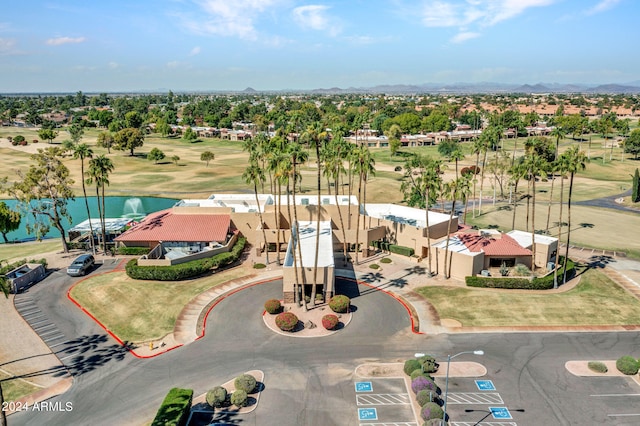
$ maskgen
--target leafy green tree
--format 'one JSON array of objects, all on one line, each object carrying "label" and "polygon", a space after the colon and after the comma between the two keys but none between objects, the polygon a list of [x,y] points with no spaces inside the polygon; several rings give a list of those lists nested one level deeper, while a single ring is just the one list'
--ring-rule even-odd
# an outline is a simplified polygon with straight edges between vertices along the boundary
[{"label": "leafy green tree", "polygon": [[638,160],[638,154],[640,154],[640,129],[634,129],[626,140],[624,146],[624,152],[630,153],[634,155],[634,159]]},{"label": "leafy green tree", "polygon": [[0,201],[0,232],[2,235],[5,243],[8,243],[7,233],[17,230],[19,228],[22,218],[20,213],[9,208],[9,207],[4,201]]},{"label": "leafy green tree", "polygon": [[194,131],[191,127],[187,127],[184,132],[182,137],[184,141],[193,142],[197,141],[198,137],[197,132]]},{"label": "leafy green tree", "polygon": [[631,198],[633,203],[635,203],[640,201],[640,177],[639,170],[637,167],[633,176],[632,189],[632,194]]},{"label": "leafy green tree", "polygon": [[158,164],[157,163],[165,158],[165,156],[164,152],[159,149],[154,147],[147,155],[147,159],[150,160],[154,161],[154,164]]},{"label": "leafy green tree", "polygon": [[75,183],[70,177],[69,169],[62,162],[63,150],[57,147],[51,147],[44,149],[40,149],[30,157],[35,163],[30,166],[26,173],[21,170],[15,171],[19,179],[8,188],[9,193],[19,202],[23,211],[31,213],[33,219],[33,223],[27,223],[27,232],[36,234],[36,238],[41,239],[49,230],[52,225],[60,232],[63,251],[67,254],[68,248],[66,237],[66,231],[62,223],[63,217],[72,222],[67,207],[68,201],[75,199],[71,187]]},{"label": "leafy green tree", "polygon": [[391,151],[391,155],[394,156],[400,148],[401,144],[400,139],[402,135],[402,131],[401,127],[397,124],[393,124],[385,133],[385,134],[389,140],[389,146]]},{"label": "leafy green tree", "polygon": [[106,148],[108,152],[110,154],[110,150],[114,143],[114,139],[112,134],[108,131],[103,131],[98,134],[97,139],[97,146],[102,148]]},{"label": "leafy green tree", "polygon": [[215,159],[215,156],[213,152],[209,151],[203,151],[205,152],[201,153],[200,160],[206,162],[206,166],[207,168],[210,162],[211,161]]},{"label": "leafy green tree", "polygon": [[68,131],[74,144],[77,144],[82,138],[84,134],[84,128],[82,125],[78,124],[72,124],[68,129]]},{"label": "leafy green tree", "polygon": [[156,125],[155,130],[159,133],[160,133],[162,137],[167,137],[171,132],[171,127],[167,122],[166,118],[161,118],[156,121]]},{"label": "leafy green tree", "polygon": [[134,156],[134,151],[135,149],[143,146],[144,142],[144,136],[139,129],[133,128],[126,128],[117,132],[114,136],[114,149],[120,150],[124,151],[129,150],[130,156]]},{"label": "leafy green tree", "polygon": [[173,155],[171,158],[172,162],[177,166],[180,159],[180,157],[176,155]]},{"label": "leafy green tree", "polygon": [[20,143],[24,142],[26,140],[24,136],[22,135],[18,135],[13,138],[13,142]]},{"label": "leafy green tree", "polygon": [[47,140],[50,145],[54,139],[58,136],[58,132],[52,129],[49,129],[43,128],[38,131],[38,137],[43,140]]},{"label": "leafy green tree", "polygon": [[144,121],[143,117],[136,111],[130,111],[125,114],[125,123],[126,127],[130,128],[134,128],[138,129],[141,128]]}]

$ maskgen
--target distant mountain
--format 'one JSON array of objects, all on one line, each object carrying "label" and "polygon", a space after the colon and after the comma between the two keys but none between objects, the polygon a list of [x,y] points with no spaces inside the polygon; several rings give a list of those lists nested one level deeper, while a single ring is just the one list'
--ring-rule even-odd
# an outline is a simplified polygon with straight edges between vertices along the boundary
[{"label": "distant mountain", "polygon": [[640,93],[640,87],[636,86],[623,85],[615,84],[604,84],[606,85],[601,85],[588,89],[587,92],[592,93],[613,93],[617,94],[632,93],[636,93],[634,94]]}]

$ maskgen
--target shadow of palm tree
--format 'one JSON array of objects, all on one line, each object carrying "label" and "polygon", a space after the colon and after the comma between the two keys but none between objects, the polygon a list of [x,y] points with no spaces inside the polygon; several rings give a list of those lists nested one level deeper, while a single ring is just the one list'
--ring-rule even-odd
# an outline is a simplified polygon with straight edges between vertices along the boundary
[{"label": "shadow of palm tree", "polygon": [[67,342],[64,347],[55,353],[58,356],[67,354],[76,356],[65,359],[64,363],[70,374],[75,376],[84,374],[94,370],[106,364],[111,361],[119,361],[123,360],[129,351],[134,348],[128,341],[121,345],[116,343],[110,344],[107,335],[94,334],[80,337]]}]

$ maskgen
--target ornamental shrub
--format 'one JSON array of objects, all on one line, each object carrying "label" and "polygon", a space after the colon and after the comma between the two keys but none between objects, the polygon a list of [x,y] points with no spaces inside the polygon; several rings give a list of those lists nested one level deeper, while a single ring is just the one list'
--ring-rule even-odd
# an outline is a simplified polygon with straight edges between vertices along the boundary
[{"label": "ornamental shrub", "polygon": [[217,386],[207,392],[206,397],[206,402],[212,407],[217,408],[222,407],[225,403],[227,399],[227,392],[225,388],[220,386]]},{"label": "ornamental shrub", "polygon": [[416,396],[416,399],[419,405],[422,407],[426,404],[430,402],[436,402],[439,398],[437,392],[431,391],[427,389],[426,389],[419,391]]},{"label": "ornamental shrub", "polygon": [[387,264],[391,263],[392,261],[393,260],[387,257],[384,258],[380,259],[380,263]]},{"label": "ornamental shrub", "polygon": [[337,325],[338,325],[339,321],[338,317],[337,316],[332,314],[327,314],[329,315],[324,315],[322,318],[322,324],[325,329],[330,330],[334,330]]},{"label": "ornamental shrub", "polygon": [[431,419],[424,422],[422,426],[442,426],[442,419],[435,418],[437,419]]},{"label": "ornamental shrub", "polygon": [[293,331],[298,323],[298,319],[296,315],[290,312],[282,312],[276,316],[275,320],[276,324],[281,330],[286,331]]},{"label": "ornamental shrub", "polygon": [[422,372],[420,362],[416,359],[411,358],[405,361],[403,369],[406,375],[411,376],[413,372],[417,370],[421,372]]},{"label": "ornamental shrub", "polygon": [[371,264],[368,266],[372,269],[378,269],[381,267],[377,264]]},{"label": "ornamental shrub", "polygon": [[412,380],[416,378],[416,377],[423,376],[431,380],[433,380],[433,378],[429,373],[423,372],[421,368],[419,368],[415,370],[410,374],[410,379]]},{"label": "ornamental shrub", "polygon": [[433,380],[423,376],[419,376],[412,380],[411,385],[413,392],[416,394],[422,390],[426,390],[436,393],[440,390]]},{"label": "ornamental shrub", "polygon": [[235,405],[237,407],[244,407],[247,405],[248,401],[247,393],[245,391],[241,390],[235,390],[231,396],[230,400],[231,404]]},{"label": "ornamental shrub", "polygon": [[621,372],[626,375],[634,375],[638,373],[639,367],[638,360],[637,360],[631,356],[626,355],[619,358],[616,362],[616,368]]},{"label": "ornamental shrub", "polygon": [[282,308],[282,306],[279,300],[275,299],[271,299],[267,301],[266,301],[264,305],[265,310],[270,314],[277,314],[281,312]]},{"label": "ornamental shrub", "polygon": [[263,269],[267,266],[263,263],[255,263],[253,266],[254,269]]},{"label": "ornamental shrub", "polygon": [[413,248],[402,246],[390,244],[388,248],[391,253],[393,253],[407,256],[408,257],[412,256],[415,252]]},{"label": "ornamental shrub", "polygon": [[339,313],[346,313],[350,305],[350,300],[347,296],[343,295],[336,295],[331,298],[329,302],[329,306],[334,312]]},{"label": "ornamental shrub", "polygon": [[429,355],[426,355],[418,359],[421,365],[421,369],[426,373],[434,373],[438,370],[439,366],[440,365],[436,362],[435,358]]},{"label": "ornamental shrub", "polygon": [[438,419],[442,419],[444,415],[443,409],[436,403],[432,402],[428,402],[422,407],[421,411],[421,415],[424,420]]},{"label": "ornamental shrub", "polygon": [[244,391],[248,394],[252,393],[255,390],[257,382],[254,376],[247,374],[242,374],[235,379],[234,384],[236,390],[240,389]]},{"label": "ornamental shrub", "polygon": [[[545,290],[553,288],[554,282],[553,272],[543,277],[530,279],[526,278],[508,277],[493,277],[471,276],[465,277],[466,285],[470,287],[498,288],[511,289]],[[572,278],[575,274],[575,263],[568,258],[567,265],[567,279]],[[560,257],[559,262],[559,267],[557,272],[559,281],[561,284],[564,271],[563,265],[564,261],[564,257]]]},{"label": "ornamental shrub", "polygon": [[141,256],[147,254],[148,254],[151,249],[148,247],[133,247],[121,246],[117,248],[116,253],[120,255],[132,255]]},{"label": "ornamental shrub", "polygon": [[603,363],[598,361],[591,361],[589,362],[588,363],[588,368],[591,370],[595,372],[602,373],[606,373],[608,370],[607,366]]}]

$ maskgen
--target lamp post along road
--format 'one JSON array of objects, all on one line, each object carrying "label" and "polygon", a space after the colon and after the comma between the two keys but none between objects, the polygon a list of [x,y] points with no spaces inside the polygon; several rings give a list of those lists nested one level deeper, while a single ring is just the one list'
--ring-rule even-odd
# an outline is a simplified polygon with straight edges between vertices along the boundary
[{"label": "lamp post along road", "polygon": [[[448,355],[447,360],[447,367],[445,379],[445,389],[443,407],[443,418],[441,424],[446,426],[447,420],[447,409],[448,387],[450,366],[451,360],[461,355],[466,354],[480,355],[484,355],[484,350],[475,350],[473,351],[465,351],[452,355]],[[416,353],[414,357],[419,358],[425,356],[425,353]]]}]

